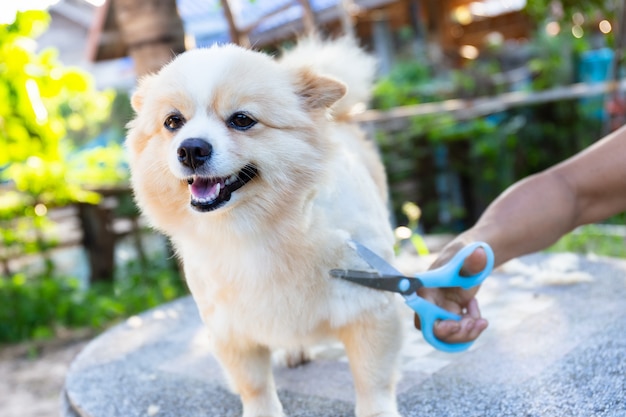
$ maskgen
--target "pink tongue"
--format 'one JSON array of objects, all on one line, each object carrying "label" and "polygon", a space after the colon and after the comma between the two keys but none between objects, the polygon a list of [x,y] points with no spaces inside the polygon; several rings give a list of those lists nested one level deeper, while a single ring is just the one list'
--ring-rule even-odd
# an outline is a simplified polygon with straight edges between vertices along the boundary
[{"label": "pink tongue", "polygon": [[199,199],[206,198],[213,195],[219,181],[216,181],[205,178],[195,178],[191,187],[191,192],[193,196]]}]

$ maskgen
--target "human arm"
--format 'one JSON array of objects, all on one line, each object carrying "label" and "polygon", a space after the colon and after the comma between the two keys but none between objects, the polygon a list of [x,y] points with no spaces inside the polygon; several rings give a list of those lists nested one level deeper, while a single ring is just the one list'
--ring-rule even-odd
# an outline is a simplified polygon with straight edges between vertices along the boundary
[{"label": "human arm", "polygon": [[[518,256],[543,249],[551,245],[564,235],[578,226],[599,221],[626,210],[626,125],[588,148],[563,162],[514,184],[493,201],[473,227],[461,234],[443,249],[433,266],[439,265],[447,261],[466,244],[476,241],[488,242],[494,251],[496,265]],[[447,342],[459,342],[473,340],[487,327],[487,322],[481,317],[475,297],[477,288],[468,291],[456,289],[424,289],[420,295],[446,309],[464,316],[460,322],[448,321],[439,322],[435,328],[435,336]],[[478,271],[485,265],[485,257],[479,248],[466,260],[465,269],[470,274]]]}]

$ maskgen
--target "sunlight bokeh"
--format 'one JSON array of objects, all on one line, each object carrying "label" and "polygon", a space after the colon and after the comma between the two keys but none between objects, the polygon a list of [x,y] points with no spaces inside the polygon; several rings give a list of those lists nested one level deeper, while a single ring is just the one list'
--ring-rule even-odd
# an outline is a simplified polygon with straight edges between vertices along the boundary
[{"label": "sunlight bokeh", "polygon": [[0,24],[11,24],[15,19],[15,15],[18,11],[35,10],[45,10],[59,2],[59,0],[22,0],[18,2],[6,2],[0,10]]}]

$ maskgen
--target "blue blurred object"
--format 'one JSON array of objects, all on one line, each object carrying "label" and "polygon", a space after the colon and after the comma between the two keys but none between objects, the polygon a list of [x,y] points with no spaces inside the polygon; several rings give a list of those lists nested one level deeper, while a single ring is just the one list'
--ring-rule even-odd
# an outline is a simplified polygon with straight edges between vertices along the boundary
[{"label": "blue blurred object", "polygon": [[[590,84],[608,81],[611,76],[611,70],[614,57],[614,52],[607,47],[588,51],[581,54],[578,66],[579,81]],[[583,112],[592,117],[600,120],[604,120],[608,117],[604,106],[605,98],[605,94],[594,96],[579,100],[583,108]]]},{"label": "blue blurred object", "polygon": [[[384,259],[365,246],[353,240],[349,242],[357,252],[375,271],[370,271],[334,269],[329,272],[331,276],[345,280],[374,289],[399,293],[405,298],[406,304],[414,310],[420,318],[422,334],[427,342],[437,349],[446,352],[452,353],[465,351],[472,345],[473,341],[462,343],[447,343],[440,340],[434,335],[434,325],[439,320],[450,320],[461,321],[461,316],[443,309],[436,305],[417,295],[417,290],[422,287],[429,288],[446,288],[459,287],[467,289],[480,285],[491,273],[494,265],[494,254],[490,246],[484,242],[475,242],[466,246],[459,251],[446,263],[440,267],[419,273],[412,277],[407,277],[395,268]],[[468,276],[462,275],[461,270],[465,260],[477,247],[482,247],[486,256],[486,264],[483,270],[474,275]]]}]

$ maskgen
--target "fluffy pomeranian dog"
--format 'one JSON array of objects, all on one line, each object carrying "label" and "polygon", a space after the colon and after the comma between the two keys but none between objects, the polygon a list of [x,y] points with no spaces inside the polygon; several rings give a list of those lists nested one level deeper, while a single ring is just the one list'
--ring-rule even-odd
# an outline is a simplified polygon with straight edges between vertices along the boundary
[{"label": "fluffy pomeranian dog", "polygon": [[186,280],[210,335],[213,350],[234,390],[241,396],[244,417],[284,416],[272,375],[271,352],[278,347],[296,351],[326,339],[339,339],[345,347],[356,387],[356,416],[398,416],[395,394],[398,355],[401,345],[401,329],[392,295],[329,277],[332,268],[369,268],[348,243],[353,238],[390,260],[393,255],[393,236],[388,217],[385,171],[375,150],[349,118],[354,106],[368,99],[376,62],[347,37],[335,41],[305,40],[278,59],[233,45],[186,51],[156,73],[141,80],[131,101],[137,117],[129,124],[127,146],[130,156],[132,184],[138,205],[154,227],[168,235],[184,265]]}]

